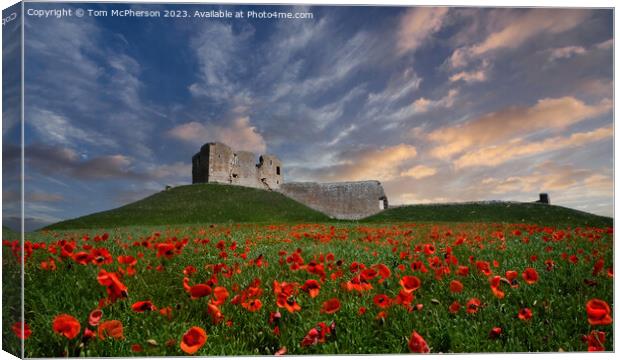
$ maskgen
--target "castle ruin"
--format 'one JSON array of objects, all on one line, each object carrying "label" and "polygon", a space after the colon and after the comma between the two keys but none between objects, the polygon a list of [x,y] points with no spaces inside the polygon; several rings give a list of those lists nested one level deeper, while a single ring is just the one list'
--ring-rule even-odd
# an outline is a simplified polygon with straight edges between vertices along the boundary
[{"label": "castle ruin", "polygon": [[256,164],[256,154],[246,151],[234,151],[228,146],[222,143],[214,143],[216,142],[203,145],[198,153],[192,157],[192,183],[217,183],[230,184],[263,189],[270,190],[278,189],[282,183],[281,166],[280,160],[275,155],[260,155],[258,164]]},{"label": "castle ruin", "polygon": [[192,157],[192,183],[216,183],[236,185],[276,191],[315,210],[322,212],[333,218],[351,220],[357,220],[377,213],[388,207],[388,201],[381,183],[375,180],[351,182],[321,183],[309,182],[302,182],[284,183],[282,173],[282,162],[274,155],[260,155],[258,164],[254,153],[246,151],[235,151],[223,143],[214,142],[203,145],[198,153]]}]

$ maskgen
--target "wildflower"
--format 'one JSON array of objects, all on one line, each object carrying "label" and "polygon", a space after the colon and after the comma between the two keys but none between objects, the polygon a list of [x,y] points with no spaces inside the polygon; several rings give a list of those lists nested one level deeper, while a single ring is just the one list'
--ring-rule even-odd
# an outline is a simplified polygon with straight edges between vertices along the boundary
[{"label": "wildflower", "polygon": [[383,294],[377,294],[373,299],[374,304],[379,307],[381,308],[385,308],[390,306],[390,299],[387,295]]},{"label": "wildflower", "polygon": [[148,301],[139,301],[133,304],[131,309],[135,312],[139,312],[139,313],[147,311],[155,311],[156,307],[151,303],[153,302],[146,300]]},{"label": "wildflower", "polygon": [[409,340],[408,345],[410,351],[416,353],[428,353],[431,351],[430,350],[426,342],[422,336],[415,331],[413,331]]},{"label": "wildflower", "polygon": [[592,330],[590,334],[584,337],[584,341],[586,341],[588,345],[588,352],[606,351],[604,345],[606,336],[605,332],[594,330]]},{"label": "wildflower", "polygon": [[452,280],[450,283],[450,291],[453,293],[461,293],[463,290],[463,285],[460,281],[456,280]]},{"label": "wildflower", "polygon": [[101,319],[103,314],[101,310],[99,309],[94,309],[89,315],[88,322],[90,326],[96,327]]},{"label": "wildflower", "polygon": [[524,309],[520,309],[518,313],[518,318],[525,321],[531,319],[532,315],[532,310],[528,308],[522,308]]},{"label": "wildflower", "polygon": [[494,339],[498,338],[501,334],[502,333],[502,329],[499,327],[493,327],[490,332],[489,334],[489,338]]},{"label": "wildflower", "polygon": [[340,310],[340,302],[337,298],[333,298],[324,302],[322,306],[321,313],[333,314],[339,310]]},{"label": "wildflower", "polygon": [[262,302],[258,299],[252,299],[242,302],[241,304],[244,308],[251,312],[255,312],[259,310],[262,306]]},{"label": "wildflower", "polygon": [[80,323],[77,319],[70,315],[66,314],[61,314],[56,316],[52,324],[54,332],[62,335],[69,339],[73,339],[79,334],[81,327]]},{"label": "wildflower", "polygon": [[124,339],[123,332],[123,327],[121,322],[117,320],[109,320],[101,323],[98,327],[98,337],[102,340],[109,337],[116,339]]},{"label": "wildflower", "polygon": [[205,343],[208,337],[204,329],[196,326],[192,326],[182,337],[180,347],[184,352],[191,355],[197,352]]},{"label": "wildflower", "polygon": [[453,314],[457,314],[460,309],[460,305],[461,306],[458,301],[455,300],[449,307],[449,312]]},{"label": "wildflower", "polygon": [[538,274],[536,270],[532,268],[526,268],[522,275],[523,278],[526,283],[530,285],[536,283],[538,280]]},{"label": "wildflower", "polygon": [[468,313],[472,314],[477,312],[481,304],[481,302],[480,300],[476,298],[472,298],[466,303],[467,313]]},{"label": "wildflower", "polygon": [[598,299],[590,299],[586,304],[586,310],[588,321],[591,325],[607,325],[612,324],[613,320],[611,316],[611,310],[609,306],[605,301]]},{"label": "wildflower", "polygon": [[321,288],[319,283],[318,281],[313,279],[308,279],[300,289],[308,293],[311,298],[313,298],[319,295],[320,288]]},{"label": "wildflower", "polygon": [[419,278],[415,276],[403,276],[399,282],[403,289],[407,292],[412,292],[416,290],[421,286],[421,282]]},{"label": "wildflower", "polygon": [[31,329],[30,329],[29,325],[23,322],[17,322],[12,325],[12,330],[16,336],[20,339],[28,339],[32,333]]}]

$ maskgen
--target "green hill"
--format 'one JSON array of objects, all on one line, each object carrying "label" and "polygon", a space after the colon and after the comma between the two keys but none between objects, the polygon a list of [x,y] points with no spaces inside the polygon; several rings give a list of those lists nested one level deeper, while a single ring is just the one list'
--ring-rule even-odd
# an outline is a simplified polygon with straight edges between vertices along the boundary
[{"label": "green hill", "polygon": [[423,222],[427,221],[456,222],[485,222],[508,223],[528,223],[546,225],[594,226],[599,227],[613,226],[613,219],[559,206],[534,203],[500,202],[480,202],[476,203],[429,204],[398,206],[362,220],[364,222]]},{"label": "green hill", "polygon": [[271,222],[275,223],[290,222],[322,222],[330,220],[327,216],[276,192],[237,186],[213,184],[195,184],[176,187],[169,190],[160,192],[138,201],[118,208],[52,224],[44,229],[65,229],[98,228],[140,225],[151,225],[241,222]]}]

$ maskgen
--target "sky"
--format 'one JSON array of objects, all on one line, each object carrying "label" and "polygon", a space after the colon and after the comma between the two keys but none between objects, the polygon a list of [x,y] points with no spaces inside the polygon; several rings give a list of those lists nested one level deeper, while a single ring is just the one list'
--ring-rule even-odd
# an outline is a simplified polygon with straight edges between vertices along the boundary
[{"label": "sky", "polygon": [[[34,229],[53,222],[117,207],[172,186],[191,183],[191,158],[205,142],[221,141],[239,150],[276,154],[282,161],[284,181],[331,181],[380,180],[392,205],[487,200],[535,201],[541,191],[549,194],[551,203],[607,216],[613,214],[613,11],[602,9],[285,6],[151,5],[29,4],[25,7],[36,9],[68,8],[201,11],[227,9],[232,11],[271,10],[312,13],[313,19],[273,19],[135,18],[107,17],[25,18],[25,179],[27,228]],[[17,162],[20,148],[9,140],[19,126],[18,117],[5,117],[3,125],[5,167]],[[3,211],[4,223],[14,222],[18,191],[5,185]]]}]

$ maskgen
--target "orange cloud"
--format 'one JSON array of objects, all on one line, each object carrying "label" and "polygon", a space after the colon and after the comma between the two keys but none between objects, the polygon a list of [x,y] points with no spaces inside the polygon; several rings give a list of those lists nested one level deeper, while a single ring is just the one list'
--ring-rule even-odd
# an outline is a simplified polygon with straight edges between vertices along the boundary
[{"label": "orange cloud", "polygon": [[495,166],[506,162],[512,159],[567,148],[577,147],[589,143],[612,137],[613,133],[612,127],[604,127],[588,132],[575,133],[567,137],[560,136],[547,139],[543,141],[535,142],[526,142],[521,139],[516,139],[504,144],[486,147],[466,153],[454,161],[454,164],[457,169],[475,166]]},{"label": "orange cloud", "polygon": [[197,122],[191,122],[180,125],[168,131],[168,136],[186,142],[199,146],[207,142],[219,141],[225,143],[236,150],[240,150],[251,151],[259,153],[264,153],[266,149],[266,144],[261,134],[257,132],[256,128],[252,126],[248,117],[239,117],[232,121],[231,126],[227,127],[209,124],[204,124]]},{"label": "orange cloud", "polygon": [[411,177],[416,179],[420,179],[432,176],[436,174],[437,173],[437,169],[428,166],[422,165],[417,165],[417,166],[410,168],[407,170],[400,173],[400,176],[407,177]]},{"label": "orange cloud", "polygon": [[398,35],[398,51],[402,53],[416,49],[420,46],[427,40],[429,36],[438,31],[442,26],[444,18],[448,12],[448,8],[444,7],[435,8],[433,7],[420,7],[416,8],[411,8],[402,18]]},{"label": "orange cloud", "polygon": [[397,177],[400,173],[399,169],[408,161],[417,156],[417,151],[415,147],[407,144],[401,144],[382,148],[347,152],[339,155],[341,162],[335,165],[329,166],[321,169],[317,176],[320,180],[333,181],[340,181],[375,180],[386,181]]},{"label": "orange cloud", "polygon": [[541,34],[546,33],[554,34],[563,32],[573,28],[580,24],[590,16],[590,12],[586,10],[576,9],[532,9],[515,16],[515,12],[509,12],[499,15],[495,22],[501,24],[501,28],[492,32],[481,42],[468,47],[464,47],[456,49],[449,60],[449,64],[454,68],[462,67],[468,64],[469,60],[502,48],[517,48],[527,41]]},{"label": "orange cloud", "polygon": [[579,122],[606,113],[612,109],[612,102],[606,99],[597,104],[589,105],[573,97],[565,97],[561,98],[548,98],[540,100],[532,107],[509,107],[499,111],[490,113],[455,126],[448,126],[435,130],[428,135],[428,139],[437,144],[431,151],[432,155],[438,158],[447,159],[474,147],[488,146],[512,140],[544,129],[562,129]]}]

